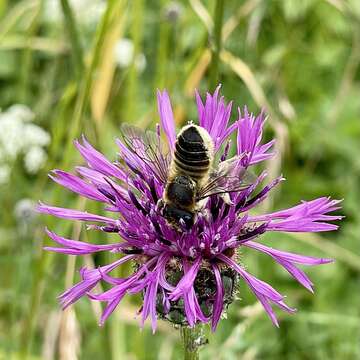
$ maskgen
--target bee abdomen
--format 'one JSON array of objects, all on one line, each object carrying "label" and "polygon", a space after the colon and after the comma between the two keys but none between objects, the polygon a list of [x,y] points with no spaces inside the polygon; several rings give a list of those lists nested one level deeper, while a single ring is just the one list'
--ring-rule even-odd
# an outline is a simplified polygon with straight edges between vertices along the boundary
[{"label": "bee abdomen", "polygon": [[179,135],[177,143],[179,145],[184,149],[188,150],[190,152],[202,152],[206,151],[206,149],[203,141],[201,138],[197,141],[191,141],[191,137],[190,139],[189,136],[185,136],[187,135],[187,131],[184,131],[184,133]]},{"label": "bee abdomen", "polygon": [[187,157],[183,155],[179,152],[175,151],[174,158],[174,162],[176,167],[183,172],[192,177],[199,178],[203,176],[204,174],[208,172],[210,165],[210,161],[207,155],[203,156],[192,156],[194,157],[187,156]]},{"label": "bee abdomen", "polygon": [[203,177],[208,171],[209,170],[209,166],[205,166],[201,167],[194,165],[188,165],[182,162],[175,158],[174,161],[175,165],[181,173],[183,173],[191,177],[192,178],[199,179]]},{"label": "bee abdomen", "polygon": [[191,157],[186,155],[182,152],[178,151],[175,151],[174,158],[175,159],[179,162],[183,163],[189,166],[200,167],[208,167],[210,163],[209,157],[205,154],[207,156],[195,156]]},{"label": "bee abdomen", "polygon": [[203,133],[201,129],[193,125],[187,127],[178,135],[176,143],[173,161],[176,171],[177,171],[192,178],[197,181],[203,179],[208,173],[211,166],[211,158],[212,150],[211,143],[209,147],[209,136]]}]

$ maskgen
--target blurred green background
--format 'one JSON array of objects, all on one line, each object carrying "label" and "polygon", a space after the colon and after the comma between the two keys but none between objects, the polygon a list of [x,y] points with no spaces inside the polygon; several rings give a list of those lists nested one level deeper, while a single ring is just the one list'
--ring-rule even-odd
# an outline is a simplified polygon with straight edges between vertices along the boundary
[{"label": "blurred green background", "polygon": [[103,234],[87,233],[82,225],[37,215],[33,208],[38,199],[53,204],[101,212],[99,205],[83,201],[50,181],[46,174],[52,167],[70,170],[82,161],[71,144],[82,132],[111,159],[116,159],[115,139],[123,120],[144,127],[153,126],[157,120],[155,88],[167,88],[171,96],[178,126],[190,119],[196,119],[194,89],[213,91],[216,83],[221,82],[223,96],[241,106],[246,104],[253,113],[265,108],[269,115],[265,136],[277,138],[277,157],[266,164],[272,178],[283,173],[287,179],[261,210],[278,209],[323,195],[345,199],[342,212],[346,216],[338,232],[318,235],[267,234],[265,242],[281,249],[336,258],[336,263],[308,270],[315,285],[315,296],[311,295],[269,259],[255,252],[243,252],[242,261],[250,271],[288,295],[288,304],[300,310],[295,316],[279,313],[281,328],[275,328],[245,286],[241,287],[241,300],[234,303],[215,334],[209,334],[210,344],[201,351],[201,359],[360,359],[360,353],[360,179],[360,0],[230,0],[226,1],[64,0],[0,0],[0,200],[2,209],[0,216],[0,359],[181,359],[182,355],[177,331],[167,324],[160,324],[158,332],[152,336],[148,324],[141,333],[135,314],[140,298],[127,298],[102,329],[97,326],[100,306],[83,298],[67,312],[60,311],[56,296],[78,279],[78,269],[85,264],[89,266],[106,262],[111,259],[87,256],[79,259],[42,252],[45,225],[65,236],[89,238],[99,243],[109,241]]}]

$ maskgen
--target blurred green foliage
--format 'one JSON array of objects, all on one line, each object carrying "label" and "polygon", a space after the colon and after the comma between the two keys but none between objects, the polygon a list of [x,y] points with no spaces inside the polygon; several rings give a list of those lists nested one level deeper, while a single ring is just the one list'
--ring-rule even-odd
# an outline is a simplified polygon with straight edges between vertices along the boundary
[{"label": "blurred green foliage", "polygon": [[[102,236],[87,233],[67,222],[41,217],[26,220],[14,214],[17,203],[23,198],[38,199],[61,206],[84,207],[74,196],[47,180],[46,173],[55,166],[69,170],[81,160],[72,146],[72,139],[83,133],[113,160],[116,155],[115,140],[122,120],[146,127],[157,122],[155,88],[167,88],[171,95],[178,125],[197,116],[192,92],[196,86],[202,93],[207,90],[210,78],[209,65],[214,38],[215,1],[190,1],[60,0],[0,0],[0,106],[3,111],[15,104],[25,104],[35,113],[35,122],[49,132],[52,138],[46,166],[36,175],[27,175],[19,158],[12,162],[10,180],[0,186],[1,215],[0,222],[0,358],[61,359],[180,359],[182,355],[177,332],[165,323],[154,336],[147,327],[141,333],[134,317],[140,299],[128,299],[103,329],[96,326],[99,309],[83,298],[66,315],[59,310],[56,297],[72,280],[74,270],[84,265],[79,258],[75,264],[65,256],[48,254],[40,251],[46,240],[42,229],[45,224],[66,237],[79,232],[97,242],[108,241]],[[263,106],[270,114],[265,136],[277,138],[277,158],[267,164],[272,177],[281,173],[288,179],[265,206],[277,209],[323,195],[344,199],[342,214],[346,216],[339,231],[315,237],[269,234],[263,240],[281,249],[336,258],[336,263],[307,271],[315,283],[316,295],[310,295],[269,259],[253,252],[244,252],[242,261],[253,273],[288,295],[289,304],[300,309],[297,315],[280,314],[281,329],[274,328],[245,286],[241,287],[241,300],[231,305],[227,320],[223,320],[215,334],[209,334],[210,344],[202,350],[202,359],[360,359],[360,256],[359,245],[360,221],[360,2],[356,0],[246,0],[225,1],[222,51],[220,55],[219,76],[225,98],[256,112]],[[127,55],[125,49],[115,52],[121,38],[132,40],[133,54],[126,66],[122,65]],[[86,258],[86,262],[104,263],[104,258]],[[87,203],[85,208],[101,210],[96,204]]]}]

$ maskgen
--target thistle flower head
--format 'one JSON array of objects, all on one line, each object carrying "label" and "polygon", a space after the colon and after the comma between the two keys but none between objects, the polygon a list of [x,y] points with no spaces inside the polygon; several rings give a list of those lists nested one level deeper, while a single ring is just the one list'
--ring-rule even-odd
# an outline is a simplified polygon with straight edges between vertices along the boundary
[{"label": "thistle flower head", "polygon": [[[122,139],[117,140],[119,151],[119,162],[110,162],[83,137],[81,141],[76,141],[75,145],[87,164],[76,168],[77,176],[57,169],[49,176],[57,183],[86,198],[104,203],[106,208],[113,216],[103,216],[81,211],[39,204],[39,211],[61,218],[92,223],[87,229],[119,234],[119,241],[115,243],[92,244],[81,241],[68,239],[47,230],[48,236],[60,246],[45,249],[71,255],[82,255],[105,251],[118,254],[119,258],[115,262],[93,269],[82,268],[80,273],[82,280],[60,296],[61,305],[65,308],[84,296],[106,304],[99,324],[104,323],[126,294],[142,293],[143,303],[139,311],[142,324],[149,317],[154,332],[158,318],[164,318],[174,323],[193,326],[198,322],[210,323],[214,331],[227,306],[233,301],[238,281],[244,281],[261,303],[274,324],[278,325],[273,306],[290,313],[296,311],[284,303],[284,296],[271,286],[248,272],[239,262],[239,248],[246,247],[266,254],[287,270],[292,277],[312,293],[313,283],[297,265],[316,265],[328,263],[331,259],[315,258],[273,249],[260,243],[260,235],[266,232],[314,232],[336,230],[337,226],[328,222],[342,217],[328,214],[339,208],[339,201],[326,197],[304,202],[288,209],[260,215],[249,212],[267,198],[270,191],[283,180],[282,176],[264,184],[268,174],[264,172],[254,177],[250,183],[226,194],[215,193],[203,199],[197,209],[193,225],[187,229],[181,221],[176,227],[168,221],[159,207],[159,202],[163,198],[167,174],[175,148],[176,136],[174,119],[168,94],[159,91],[157,95],[161,129],[151,135],[157,151],[149,154],[140,137],[136,152]],[[256,164],[273,156],[272,147],[273,141],[261,144],[264,114],[255,116],[246,110],[239,112],[237,120],[230,125],[231,104],[226,104],[223,97],[219,97],[219,86],[213,95],[207,93],[205,101],[196,92],[196,99],[200,126],[205,129],[213,141],[215,156],[213,171],[221,169],[230,158],[230,153],[236,153],[237,165],[232,168],[233,178],[240,182],[252,165]],[[110,273],[116,268],[127,261],[135,262],[135,270],[129,277],[116,277]],[[111,289],[96,294],[94,288],[101,281],[108,283]],[[229,137],[236,134],[236,149],[231,148]],[[165,134],[168,151],[166,152],[161,133]],[[230,179],[225,179],[223,185],[225,189]]]}]

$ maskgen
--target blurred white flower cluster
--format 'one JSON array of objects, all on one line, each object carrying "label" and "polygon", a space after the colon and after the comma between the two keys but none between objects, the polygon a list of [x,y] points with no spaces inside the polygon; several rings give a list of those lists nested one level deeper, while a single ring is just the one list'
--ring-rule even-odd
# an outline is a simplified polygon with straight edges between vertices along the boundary
[{"label": "blurred white flower cluster", "polygon": [[35,174],[44,164],[47,158],[47,154],[43,148],[49,144],[50,140],[50,135],[39,126],[32,123],[34,115],[30,109],[24,105],[17,104],[12,106],[4,112],[0,112],[0,184],[6,183],[9,179],[12,166],[18,156],[24,155],[24,164],[26,171],[30,174]]},{"label": "blurred white flower cluster", "polygon": [[[78,23],[84,26],[93,26],[97,23],[104,12],[106,8],[106,1],[102,0],[69,0],[69,4],[76,19]],[[60,0],[46,0],[44,6],[43,16],[43,20],[48,23],[61,23],[63,20],[63,13],[61,7]]]},{"label": "blurred white flower cluster", "polygon": [[121,68],[129,67],[132,63],[134,61],[136,69],[141,72],[145,69],[146,65],[146,58],[144,54],[140,53],[135,56],[135,51],[133,41],[127,38],[121,38],[116,42],[114,50],[114,55],[116,64]]},{"label": "blurred white flower cluster", "polygon": [[24,198],[15,203],[14,210],[14,216],[17,221],[19,230],[21,235],[25,235],[29,234],[29,226],[35,222],[33,221],[37,218],[38,214],[36,210],[36,202],[28,198]]},{"label": "blurred white flower cluster", "polygon": [[[69,4],[78,24],[86,28],[95,27],[99,22],[101,17],[106,9],[106,0],[69,0]],[[146,58],[143,53],[135,54],[134,44],[129,38],[120,38],[115,45],[114,50],[114,57],[116,64],[119,68],[127,68],[134,62],[137,71],[143,72],[147,64]],[[43,14],[43,20],[45,23],[61,25],[63,22],[63,13],[60,0],[45,0]],[[166,16],[172,19],[171,22],[176,20],[181,9],[176,3],[171,2],[166,8]]]},{"label": "blurred white flower cluster", "polygon": [[172,23],[176,23],[179,19],[183,13],[183,5],[178,1],[171,1],[165,5],[164,11],[165,19]]}]

